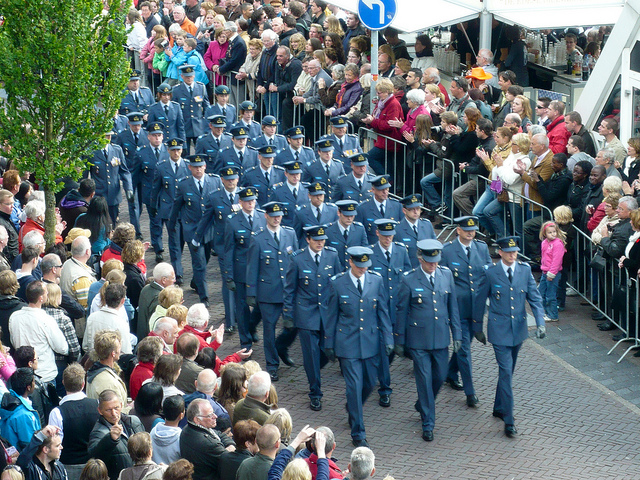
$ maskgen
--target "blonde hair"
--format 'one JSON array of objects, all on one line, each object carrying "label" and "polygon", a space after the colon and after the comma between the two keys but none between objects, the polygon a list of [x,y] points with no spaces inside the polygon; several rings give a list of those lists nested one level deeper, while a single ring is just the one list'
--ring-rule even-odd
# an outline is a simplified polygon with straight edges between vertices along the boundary
[{"label": "blonde hair", "polygon": [[330,15],[330,16],[326,18],[328,24],[327,26],[327,30],[325,31],[332,33],[336,33],[342,37],[344,37],[345,33],[342,28],[341,24],[338,18],[334,15]]},{"label": "blonde hair", "polygon": [[568,225],[574,221],[571,208],[565,205],[562,205],[557,207],[553,210],[553,214],[555,222],[559,225]]},{"label": "blonde hair", "polygon": [[254,374],[259,372],[262,370],[258,362],[254,360],[250,360],[248,361],[243,363],[242,365],[246,371],[247,374],[247,378],[249,378]]},{"label": "blonde hair", "polygon": [[106,278],[107,275],[113,270],[117,270],[124,271],[124,264],[119,260],[114,258],[106,261],[102,266],[101,270],[102,278]]},{"label": "blonde hair", "polygon": [[125,285],[124,284],[126,277],[124,272],[120,270],[113,270],[108,273],[104,283],[100,289],[99,293],[101,306],[106,306],[106,301],[105,296],[106,288],[112,283]]},{"label": "blonde hair", "polygon": [[180,304],[183,300],[183,290],[179,286],[172,285],[163,289],[158,296],[158,304],[167,309],[173,305]]},{"label": "blonde hair", "polygon": [[279,408],[274,410],[271,414],[266,420],[264,424],[272,424],[276,426],[280,432],[281,440],[282,443],[287,444],[289,443],[291,437],[292,427],[292,419],[289,413],[285,408]]},{"label": "blonde hair", "polygon": [[390,79],[386,78],[381,78],[376,84],[376,92],[379,93],[387,93],[392,94],[393,92],[393,84]]},{"label": "blonde hair", "polygon": [[434,96],[440,100],[443,105],[444,105],[445,101],[445,99],[444,95],[437,85],[433,84],[426,84],[425,87],[425,92],[427,91],[433,94]]},{"label": "blonde hair", "polygon": [[544,222],[540,229],[539,238],[542,241],[546,239],[546,230],[550,227],[554,227],[556,230],[557,236],[563,243],[566,243],[566,236],[564,233],[554,221],[548,221]]},{"label": "blonde hair", "polygon": [[511,138],[512,144],[516,144],[519,148],[520,152],[525,153],[529,152],[530,145],[531,141],[528,134],[523,133],[519,133],[515,135]]},{"label": "blonde hair", "polygon": [[289,463],[284,470],[281,477],[281,480],[312,480],[312,475],[309,469],[309,467],[305,460],[300,458],[296,458]]},{"label": "blonde hair", "polygon": [[177,321],[179,330],[182,330],[186,324],[186,320],[188,309],[186,306],[179,304],[174,304],[167,309],[166,316],[174,319]]},{"label": "blonde hair", "polygon": [[58,308],[60,305],[62,297],[62,293],[60,288],[58,284],[46,282],[45,286],[48,294],[47,301],[44,306],[49,307]]}]

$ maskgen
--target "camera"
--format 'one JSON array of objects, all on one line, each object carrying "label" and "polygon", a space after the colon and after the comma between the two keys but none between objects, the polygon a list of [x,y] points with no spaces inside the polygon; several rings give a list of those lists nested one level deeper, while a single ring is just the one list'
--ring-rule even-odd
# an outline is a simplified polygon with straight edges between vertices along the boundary
[{"label": "camera", "polygon": [[161,43],[161,47],[164,49],[166,49],[169,45],[169,41],[168,39],[164,39]]},{"label": "camera", "polygon": [[610,233],[613,229],[613,226],[611,224],[607,224],[607,229]]}]

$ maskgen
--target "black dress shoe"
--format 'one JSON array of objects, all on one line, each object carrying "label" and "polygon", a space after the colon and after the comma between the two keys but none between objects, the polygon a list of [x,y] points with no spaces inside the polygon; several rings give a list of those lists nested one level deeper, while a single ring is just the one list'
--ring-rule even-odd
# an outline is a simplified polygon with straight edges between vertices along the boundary
[{"label": "black dress shoe", "polygon": [[494,410],[493,410],[492,414],[493,416],[502,419],[500,420],[504,420],[504,413]]},{"label": "black dress shoe", "polygon": [[417,400],[414,404],[414,409],[419,413],[420,413],[419,404],[419,403]]},{"label": "black dress shoe", "polygon": [[462,383],[458,380],[447,378],[445,382],[446,383],[453,389],[457,391],[461,391],[464,388]]},{"label": "black dress shoe", "polygon": [[624,339],[629,338],[624,334],[617,334],[619,335],[614,335],[612,338],[612,340],[617,342]]},{"label": "black dress shoe", "polygon": [[210,307],[210,303],[206,298],[205,300],[200,303],[203,303],[207,309]]},{"label": "black dress shoe", "polygon": [[475,394],[473,395],[467,395],[466,398],[466,403],[468,407],[476,407],[479,402],[478,398]]},{"label": "black dress shoe", "polygon": [[288,352],[278,352],[278,355],[285,365],[292,367],[295,367],[296,365],[289,355]]},{"label": "black dress shoe", "polygon": [[225,333],[230,334],[231,334],[235,333],[236,329],[235,325],[230,327],[226,327],[225,329]]},{"label": "black dress shoe", "polygon": [[322,404],[320,399],[318,398],[312,398],[310,401],[310,409],[314,411],[320,411],[322,408]]},{"label": "black dress shoe", "polygon": [[516,427],[513,425],[505,425],[505,429],[504,430],[507,437],[512,438],[516,436],[518,432],[517,431]]},{"label": "black dress shoe", "polygon": [[635,353],[632,355],[635,357],[640,357],[640,351],[639,351]]},{"label": "black dress shoe", "polygon": [[279,376],[277,370],[269,372],[270,378],[272,382],[276,382],[279,380]]},{"label": "black dress shoe", "polygon": [[390,407],[390,395],[386,394],[382,394],[384,395],[380,395],[379,401],[379,405],[382,407],[386,407],[384,408]]},{"label": "black dress shoe", "polygon": [[252,342],[257,343],[260,341],[260,338],[257,332],[253,332],[252,334],[251,332]]},{"label": "black dress shoe", "polygon": [[614,326],[612,322],[607,321],[598,325],[598,328],[602,331],[610,331],[616,329],[615,324]]},{"label": "black dress shoe", "polygon": [[594,312],[590,315],[592,319],[597,321],[600,320],[604,320],[605,318],[605,317],[602,313],[598,312]]},{"label": "black dress shoe", "polygon": [[141,233],[137,233],[136,236],[136,240],[143,241],[144,239],[142,234]]},{"label": "black dress shoe", "polygon": [[198,290],[196,285],[194,281],[195,280],[191,280],[190,284],[190,288],[194,290],[197,294],[198,292]]},{"label": "black dress shoe", "polygon": [[164,262],[164,258],[162,252],[157,252],[156,255],[155,259],[156,263],[160,263]]},{"label": "black dress shoe", "polygon": [[434,438],[433,431],[426,430],[428,431],[423,431],[422,435],[422,439],[429,442],[433,441]]},{"label": "black dress shoe", "polygon": [[179,286],[182,286],[184,284],[183,277],[181,276],[177,276],[176,279],[175,284]]},{"label": "black dress shoe", "polygon": [[353,438],[352,443],[354,446],[355,447],[369,447],[368,442],[365,440],[367,439],[354,439]]}]

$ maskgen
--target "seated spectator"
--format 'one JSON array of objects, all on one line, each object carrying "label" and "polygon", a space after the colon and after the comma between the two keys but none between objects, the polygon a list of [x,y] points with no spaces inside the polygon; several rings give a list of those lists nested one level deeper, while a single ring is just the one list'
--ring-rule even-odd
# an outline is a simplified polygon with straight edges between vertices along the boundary
[{"label": "seated spectator", "polygon": [[132,435],[129,439],[127,446],[129,454],[134,465],[121,471],[119,476],[119,480],[161,480],[166,469],[168,465],[158,465],[152,459],[152,447],[150,435],[146,432],[140,432]]},{"label": "seated spectator", "polygon": [[358,66],[353,63],[348,63],[344,68],[344,80],[340,85],[340,87],[336,94],[335,102],[326,109],[324,113],[325,116],[339,116],[347,114],[356,104],[360,99],[363,92],[363,88],[359,80],[359,76],[360,70]]},{"label": "seated spectator", "polygon": [[126,405],[127,397],[127,390],[125,384],[118,374],[115,368],[120,357],[121,349],[121,336],[119,331],[111,330],[104,330],[96,333],[94,339],[93,348],[98,360],[91,366],[87,372],[87,380],[86,393],[89,398],[99,399],[102,392],[106,390],[110,390],[115,392],[120,400],[121,406]]},{"label": "seated spectator", "polygon": [[187,407],[194,400],[198,398],[205,399],[209,401],[217,418],[217,429],[226,432],[228,429],[230,431],[232,425],[230,416],[226,409],[217,401],[213,397],[217,384],[217,378],[214,372],[210,369],[203,369],[198,375],[197,379],[194,383],[195,387],[195,391],[191,394],[185,395],[184,399]]},{"label": "seated spectator", "polygon": [[143,425],[146,432],[150,432],[155,425],[162,421],[161,413],[162,401],[162,394],[163,390],[160,384],[151,380],[147,380],[142,386],[139,391],[130,414],[139,418]]},{"label": "seated spectator", "polygon": [[89,205],[95,194],[95,180],[88,178],[80,180],[78,189],[72,189],[63,197],[59,205],[60,216],[62,221],[66,222],[66,226],[62,233],[62,237],[65,238],[70,229],[74,227],[78,216],[87,212]]},{"label": "seated spectator", "polygon": [[258,429],[256,433],[256,443],[259,451],[252,457],[242,462],[237,470],[236,480],[250,480],[262,478],[267,478],[280,446],[280,433],[275,425],[265,425]]},{"label": "seated spectator", "polygon": [[595,166],[595,159],[589,155],[584,151],[585,145],[584,139],[578,135],[572,135],[569,139],[567,145],[567,151],[570,156],[567,163],[567,168],[571,171],[573,171],[573,167],[580,161],[587,161],[593,166]]},{"label": "seated spectator", "polygon": [[67,393],[60,401],[60,405],[52,410],[48,420],[49,425],[58,428],[62,441],[63,450],[60,459],[65,466],[69,480],[77,480],[89,460],[89,456],[87,451],[90,434],[99,416],[98,409],[98,402],[94,399],[89,399],[83,391],[85,384],[85,370],[77,363],[72,363],[63,372],[62,382]]},{"label": "seated spectator", "polygon": [[[118,283],[113,283],[106,281],[101,290],[101,294],[105,305],[97,311],[93,313],[88,317],[83,339],[83,351],[90,352],[93,347],[94,341],[94,337],[98,331],[111,330],[118,331],[123,340],[122,345],[122,354],[132,354],[133,352],[131,337],[129,330],[129,324],[123,317],[121,311],[124,311],[124,306],[126,295],[126,288],[122,285]],[[116,271],[110,272],[109,276],[122,272]]]},{"label": "seated spectator", "polygon": [[41,425],[38,413],[33,407],[29,398],[35,388],[35,377],[33,369],[23,367],[16,370],[10,379],[12,388],[3,395],[0,405],[0,433],[11,445],[15,446],[18,451],[22,451],[30,442],[34,433],[41,429]]},{"label": "seated spectator", "polygon": [[175,272],[170,263],[162,262],[156,265],[153,270],[153,281],[146,285],[142,290],[139,298],[138,315],[137,335],[139,339],[146,337],[152,329],[149,329],[149,319],[155,310],[158,303],[158,297],[160,292],[165,288],[174,284],[176,280]]},{"label": "seated spectator", "polygon": [[124,267],[124,272],[126,276],[124,284],[126,288],[127,295],[133,308],[137,310],[138,306],[140,293],[146,282],[146,277],[141,271],[138,265],[144,261],[145,248],[140,240],[135,240],[126,244],[123,249],[121,257]]},{"label": "seated spectator", "polygon": [[233,437],[236,443],[236,451],[232,452],[228,452],[224,454],[220,466],[220,480],[235,480],[237,472],[243,461],[254,456],[259,451],[256,440],[256,435],[261,426],[253,420],[244,420],[235,424],[233,428]]},{"label": "seated spectator", "polygon": [[150,332],[155,330],[156,322],[161,318],[165,317],[168,309],[173,305],[182,304],[184,294],[182,288],[175,285],[171,285],[159,292],[157,299],[157,304],[155,309],[151,316],[149,317],[148,326]]},{"label": "seated spectator", "polygon": [[292,426],[292,421],[291,416],[285,408],[276,408],[269,416],[263,425],[275,425],[278,429],[280,433],[281,448],[288,446],[291,440]]},{"label": "seated spectator", "polygon": [[135,400],[140,389],[145,380],[152,378],[154,369],[158,359],[162,356],[163,350],[163,344],[160,338],[156,337],[145,337],[137,346],[136,352],[138,363],[131,373],[129,384],[129,391],[132,399]]},{"label": "seated spectator", "polygon": [[87,261],[91,258],[91,244],[88,238],[84,236],[79,236],[72,241],[71,252],[72,257],[63,264],[60,280],[60,287],[67,293],[76,299],[84,308],[88,308],[88,293],[90,287],[96,280],[93,270],[87,265]]},{"label": "seated spectator", "polygon": [[21,299],[26,301],[26,289],[29,284],[37,280],[32,274],[39,262],[39,247],[31,246],[22,249],[21,257],[22,259],[22,265],[20,269],[15,272],[20,286],[16,295]]},{"label": "seated spectator", "polygon": [[174,395],[184,395],[184,393],[175,386],[175,382],[179,376],[183,360],[181,356],[176,354],[167,354],[160,357],[154,369],[154,375],[149,381],[158,383],[162,386],[163,394],[163,398]]},{"label": "seated spectator", "polygon": [[100,392],[98,410],[100,415],[90,435],[88,454],[103,461],[107,467],[110,480],[117,480],[122,470],[133,466],[133,462],[129,454],[127,444],[132,435],[144,431],[144,427],[138,418],[122,413],[123,404],[117,392],[108,389]]},{"label": "seated spectator", "polygon": [[90,230],[91,248],[92,254],[100,258],[109,245],[112,229],[112,221],[109,215],[108,203],[104,197],[98,196],[93,198],[89,204],[85,213],[78,216],[73,227]]},{"label": "seated spectator", "polygon": [[182,457],[193,463],[194,467],[194,480],[213,480],[219,478],[220,464],[225,453],[229,451],[235,451],[235,444],[233,440],[223,433],[215,432],[216,422],[216,416],[209,402],[204,399],[194,399],[187,410],[187,417],[188,423],[183,430],[180,437],[180,449]]},{"label": "seated spectator", "polygon": [[67,480],[67,473],[65,467],[60,461],[60,456],[63,449],[61,444],[62,440],[58,434],[58,428],[53,426],[47,425],[40,431],[33,434],[28,445],[21,453],[17,460],[16,464],[23,469],[25,480],[38,480],[43,478],[47,478],[51,480]]},{"label": "seated spectator", "polygon": [[247,373],[244,367],[235,363],[229,363],[222,368],[221,377],[221,383],[216,393],[216,397],[218,401],[228,413],[232,420],[236,403],[245,397],[246,391]]},{"label": "seated spectator", "polygon": [[271,380],[268,372],[261,371],[253,375],[249,378],[246,397],[238,401],[234,409],[233,416],[233,424],[241,420],[252,419],[263,425],[270,414],[270,407],[265,403],[270,393]]},{"label": "seated spectator", "polygon": [[184,398],[180,395],[176,395],[165,398],[162,404],[162,410],[164,418],[164,422],[158,422],[152,429],[150,433],[153,452],[152,457],[153,461],[157,463],[169,464],[180,459],[180,437],[182,430],[179,426],[179,424],[185,416],[185,403]]}]

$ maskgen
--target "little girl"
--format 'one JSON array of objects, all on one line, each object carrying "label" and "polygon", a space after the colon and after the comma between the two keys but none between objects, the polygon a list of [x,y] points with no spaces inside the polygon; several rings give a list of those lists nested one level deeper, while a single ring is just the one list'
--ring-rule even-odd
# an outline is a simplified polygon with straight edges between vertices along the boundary
[{"label": "little girl", "polygon": [[541,228],[539,237],[542,242],[541,247],[541,266],[542,274],[539,286],[539,291],[542,297],[545,313],[544,321],[551,322],[558,321],[557,291],[560,279],[560,273],[565,252],[565,235],[555,222],[549,221],[543,224]]}]

